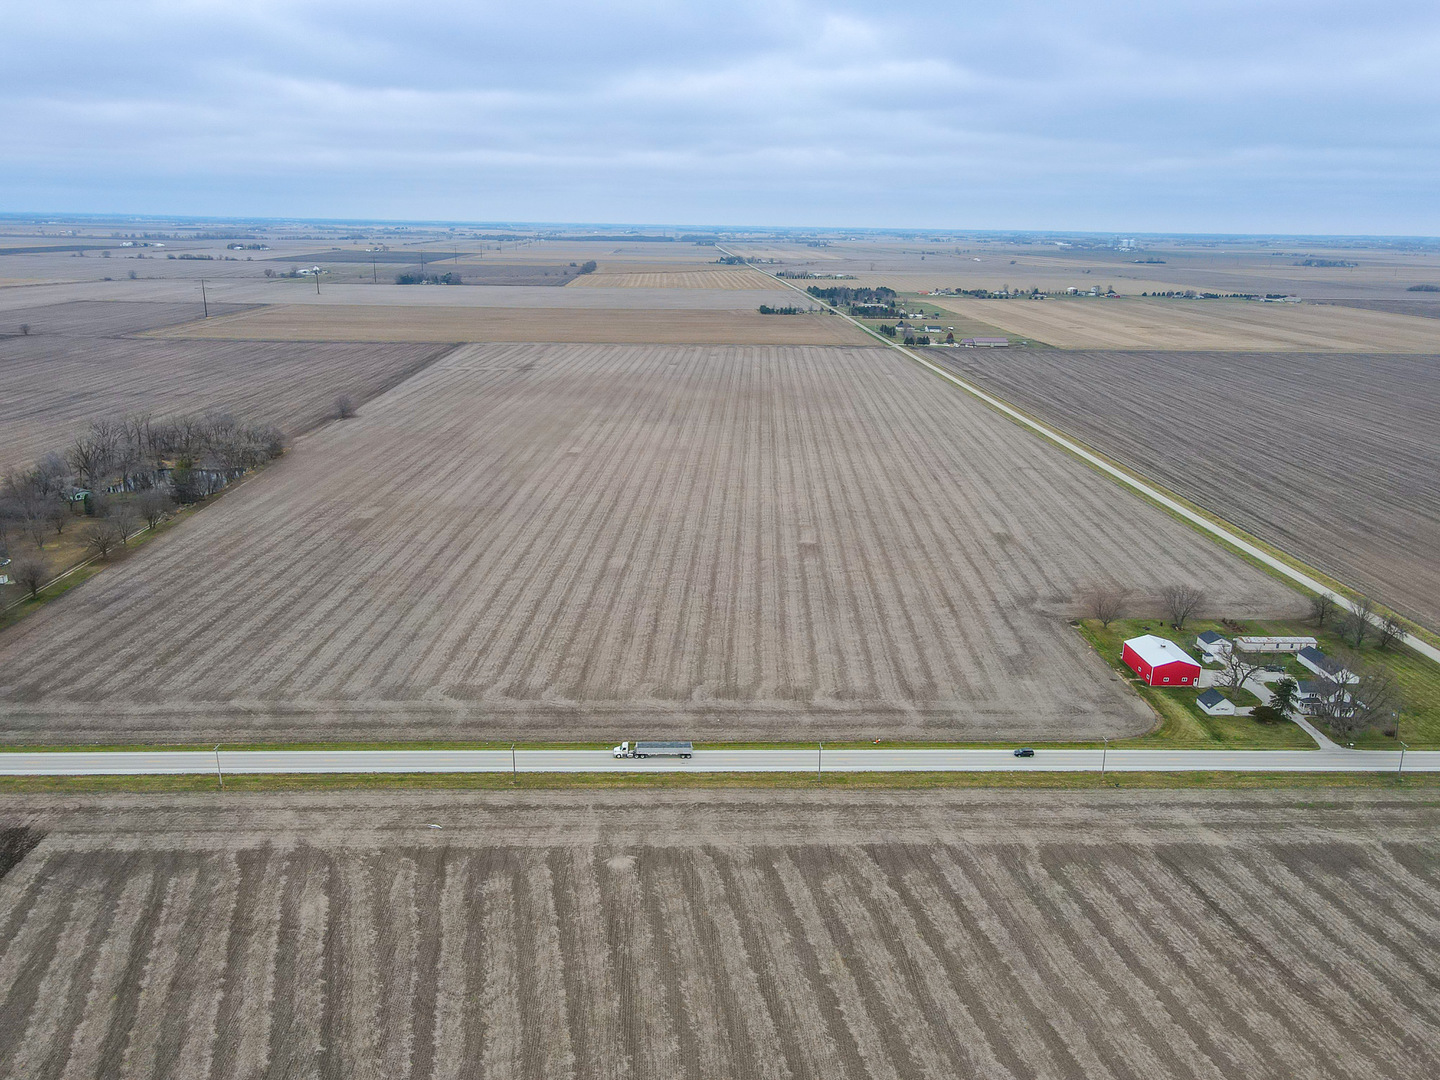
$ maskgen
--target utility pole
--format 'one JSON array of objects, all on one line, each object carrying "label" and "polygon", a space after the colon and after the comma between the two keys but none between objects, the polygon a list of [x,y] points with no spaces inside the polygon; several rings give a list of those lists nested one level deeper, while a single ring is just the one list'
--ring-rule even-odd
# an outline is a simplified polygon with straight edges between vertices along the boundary
[{"label": "utility pole", "polygon": [[819,742],[817,752],[817,780],[820,778],[822,770],[823,756],[823,742]]},{"label": "utility pole", "polygon": [[372,251],[372,283],[378,283],[378,278],[376,266],[376,256]]},{"label": "utility pole", "polygon": [[204,311],[204,318],[208,318],[208,301],[206,293],[204,279],[202,278],[200,282],[202,290],[202,304]]},{"label": "utility pole", "polygon": [[1397,771],[1397,775],[1403,774],[1403,768],[1405,755],[1408,745],[1402,741],[1400,743],[1401,749],[1399,765]]},{"label": "utility pole", "polygon": [[518,770],[516,762],[516,754],[515,743],[512,742],[512,784],[518,779]]},{"label": "utility pole", "polygon": [[217,744],[214,749],[216,762],[217,774],[221,790],[224,789],[223,773],[221,771],[221,766],[219,753],[221,745]]},{"label": "utility pole", "polygon": [[1106,769],[1106,763],[1108,755],[1108,737],[1102,736],[1104,743],[1102,750],[1102,766],[1101,770],[1102,778],[1104,777]]},{"label": "utility pole", "polygon": [[317,296],[320,294],[320,268],[316,267],[313,274],[316,286]]}]

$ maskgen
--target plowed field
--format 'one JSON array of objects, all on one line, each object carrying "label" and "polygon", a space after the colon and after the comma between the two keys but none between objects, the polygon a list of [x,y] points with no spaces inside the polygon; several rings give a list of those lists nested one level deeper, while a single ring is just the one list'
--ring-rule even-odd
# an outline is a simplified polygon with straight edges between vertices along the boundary
[{"label": "plowed field", "polygon": [[742,290],[775,288],[771,278],[752,270],[742,268],[729,270],[707,270],[644,272],[599,272],[573,278],[568,287],[637,288],[664,288]]},{"label": "plowed field", "polygon": [[396,308],[297,304],[273,306],[158,332],[155,336],[213,340],[336,341],[565,342],[713,344],[864,344],[869,338],[844,319],[820,315],[760,315],[757,310],[658,310],[617,307],[560,308],[434,307]]},{"label": "plowed field", "polygon": [[928,296],[929,303],[1003,328],[1008,332],[1065,349],[1131,349],[1431,353],[1440,349],[1440,329],[1432,321],[1411,315],[1334,306],[1228,301],[1058,299],[1042,302],[1018,300],[975,300]]},{"label": "plowed field", "polygon": [[199,320],[207,315],[216,316],[244,310],[242,305],[210,302],[208,308],[199,301],[166,303],[113,301],[71,301],[7,310],[0,318],[0,335],[19,334],[21,324],[28,325],[30,335],[47,336],[56,334],[91,337],[112,337]]},{"label": "plowed field", "polygon": [[391,345],[161,342],[152,340],[48,336],[0,339],[0,469],[26,466],[47,452],[64,450],[75,434],[95,419],[113,419],[131,411],[161,415],[225,408],[256,422],[272,423],[292,432],[309,427],[329,413],[337,394],[347,393],[360,402],[397,383],[445,351],[434,345]]},{"label": "plowed field", "polygon": [[1434,628],[1440,625],[1440,356],[1014,352],[1001,356],[977,349],[932,352],[957,370],[1233,523]]},{"label": "plowed field", "polygon": [[655,736],[795,739],[883,734],[949,738],[1137,733],[1151,717],[1066,623],[1075,593],[1092,580],[1117,576],[1147,595],[1174,581],[1207,588],[1218,613],[1293,615],[1299,596],[893,353],[880,349],[487,345],[458,349],[362,410],[358,419],[320,431],[298,452],[171,535],[0,635],[0,733],[7,740],[604,737],[639,723]]},{"label": "plowed field", "polygon": [[390,797],[337,804],[270,796],[184,803],[113,799],[92,807],[10,806],[52,832],[0,882],[0,1073],[17,1077],[473,1077],[837,1080],[848,1077],[1201,1078],[1416,1078],[1440,1074],[1440,857],[1434,804],[1397,795],[1330,803],[1221,795],[1151,796],[1126,791],[1113,797],[723,796]]}]

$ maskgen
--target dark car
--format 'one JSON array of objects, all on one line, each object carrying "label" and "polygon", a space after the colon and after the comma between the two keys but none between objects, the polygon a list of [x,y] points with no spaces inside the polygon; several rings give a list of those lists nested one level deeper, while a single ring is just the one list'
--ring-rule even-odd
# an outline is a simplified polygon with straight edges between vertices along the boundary
[{"label": "dark car", "polygon": [[1014,756],[1019,757],[1032,757],[1036,754],[1033,748],[1019,748],[1014,751]]},{"label": "dark car", "polygon": [[1265,666],[1265,671],[1269,673],[1283,673],[1287,670],[1283,664],[1270,664]]}]

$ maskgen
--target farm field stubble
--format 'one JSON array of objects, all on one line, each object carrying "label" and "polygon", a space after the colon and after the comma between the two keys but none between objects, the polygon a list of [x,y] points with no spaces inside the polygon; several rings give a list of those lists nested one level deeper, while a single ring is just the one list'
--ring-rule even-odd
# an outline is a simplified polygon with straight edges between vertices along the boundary
[{"label": "farm field stubble", "polygon": [[0,638],[0,735],[9,742],[468,738],[610,739],[639,724],[647,735],[718,739],[1090,737],[1144,732],[1152,716],[1066,623],[1077,591],[1093,580],[1121,576],[1147,598],[1172,581],[1204,586],[1218,611],[1235,616],[1298,614],[1298,595],[891,352],[882,349],[481,345],[460,348],[298,450],[175,534],[31,616]]},{"label": "farm field stubble", "polygon": [[21,798],[0,803],[18,861],[0,881],[0,1076],[226,1076],[651,1078],[1021,1077],[1164,1078],[1416,1078],[1440,1071],[1440,1013],[1432,978],[1440,959],[1440,863],[1434,800],[1400,793],[1335,795],[1326,791],[1284,793],[902,794],[629,793],[457,795]]},{"label": "farm field stubble", "polygon": [[635,309],[592,307],[583,309],[557,308],[432,307],[407,309],[356,306],[276,305],[155,333],[156,337],[214,340],[335,341],[572,342],[711,344],[865,344],[869,339],[846,320],[826,315],[760,315],[756,309],[723,310]]},{"label": "farm field stubble", "polygon": [[[21,324],[28,326],[28,334],[35,336],[63,335],[89,337],[116,337],[201,319],[206,315],[206,307],[201,301],[143,302],[100,300],[92,301],[80,300],[36,305],[6,310],[0,318],[0,335],[21,334]],[[243,305],[213,302],[208,305],[208,315],[215,316],[245,310]]]},{"label": "farm field stubble", "polygon": [[593,273],[573,278],[567,287],[576,288],[677,288],[692,289],[745,290],[774,288],[774,284],[767,276],[748,269],[669,270],[646,272],[632,272],[618,269],[614,271]]},{"label": "farm field stubble", "polygon": [[1059,348],[1127,348],[1304,353],[1434,353],[1440,346],[1440,328],[1426,318],[1324,304],[1268,304],[1239,300],[1106,300],[960,300],[954,297],[928,297],[931,303]]},{"label": "farm field stubble", "polygon": [[980,350],[930,350],[953,369],[1212,512],[1432,628],[1440,627],[1440,397],[1440,356],[1012,351],[1004,356]]},{"label": "farm field stubble", "polygon": [[976,300],[942,296],[926,298],[933,304],[1059,348],[1078,350],[1126,349],[1171,350],[1433,353],[1440,349],[1440,328],[1431,320],[1409,315],[1333,305],[1265,303],[1235,300],[1116,299]]},{"label": "farm field stubble", "polygon": [[446,347],[429,344],[371,344],[160,341],[152,339],[35,335],[0,339],[0,434],[0,469],[26,467],[49,451],[62,452],[73,437],[95,419],[114,419],[132,411],[162,415],[218,409],[228,410],[251,421],[274,424],[291,433],[308,428],[331,413],[336,395],[344,393],[361,402],[399,382],[444,353]]}]

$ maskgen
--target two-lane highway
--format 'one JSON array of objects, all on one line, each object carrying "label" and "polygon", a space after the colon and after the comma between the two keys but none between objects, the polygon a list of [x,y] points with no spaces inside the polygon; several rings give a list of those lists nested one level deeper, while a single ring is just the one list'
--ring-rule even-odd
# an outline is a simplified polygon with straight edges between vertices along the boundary
[{"label": "two-lane highway", "polygon": [[[1208,771],[1241,772],[1397,772],[1403,767],[1401,751],[1309,750],[1157,750],[1037,749],[1033,757],[1017,758],[1010,749],[931,748],[829,749],[796,746],[776,749],[696,749],[693,759],[615,759],[608,750],[538,749],[497,750],[231,750],[0,752],[0,776],[315,774],[515,772],[537,773],[613,772],[617,773],[977,772],[1165,772]],[[1404,772],[1440,772],[1440,751],[1408,751],[1403,755]]]}]

